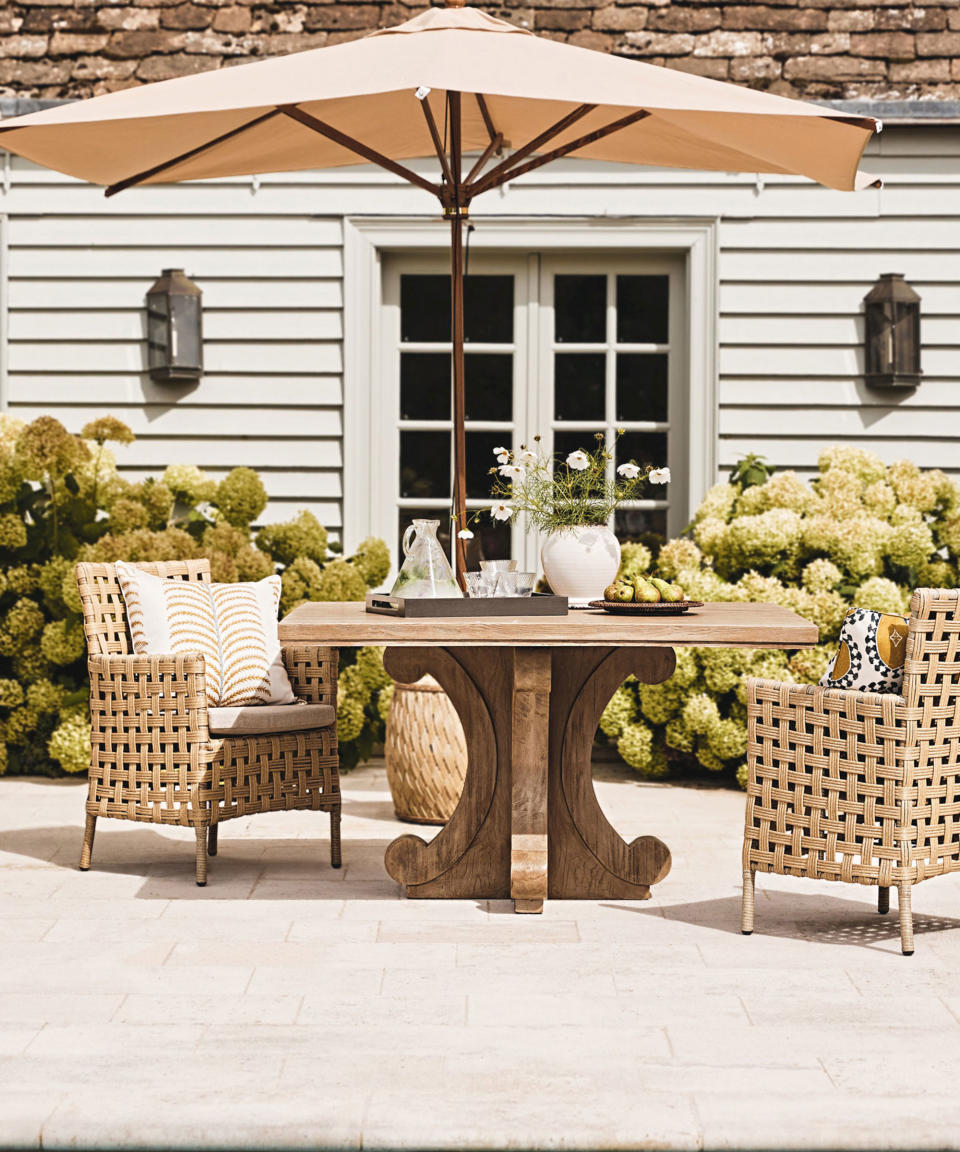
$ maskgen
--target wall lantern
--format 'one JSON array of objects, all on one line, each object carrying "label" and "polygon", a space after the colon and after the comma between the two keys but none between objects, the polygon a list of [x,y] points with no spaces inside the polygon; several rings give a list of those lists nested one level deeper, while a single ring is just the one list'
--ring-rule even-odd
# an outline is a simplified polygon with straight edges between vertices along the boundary
[{"label": "wall lantern", "polygon": [[160,382],[185,382],[198,380],[203,372],[202,313],[202,291],[184,275],[183,269],[165,269],[146,295],[147,313],[148,368],[151,378]]},{"label": "wall lantern", "polygon": [[868,386],[882,388],[914,387],[919,383],[921,375],[920,358],[920,296],[905,282],[903,274],[888,273],[881,275],[878,281],[865,298],[865,378]]}]

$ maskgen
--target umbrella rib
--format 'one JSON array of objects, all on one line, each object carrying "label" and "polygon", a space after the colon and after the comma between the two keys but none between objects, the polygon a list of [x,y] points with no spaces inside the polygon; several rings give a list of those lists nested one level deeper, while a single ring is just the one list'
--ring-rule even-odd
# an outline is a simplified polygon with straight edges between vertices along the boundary
[{"label": "umbrella rib", "polygon": [[469,186],[488,161],[491,155],[502,147],[502,137],[498,134],[488,144],[486,148],[470,170],[464,183]]},{"label": "umbrella rib", "polygon": [[476,93],[475,98],[489,136],[490,141],[492,144],[502,139],[502,134],[497,131],[494,125],[484,97],[481,93]]},{"label": "umbrella rib", "polygon": [[124,190],[172,168],[209,150],[257,126],[278,115],[278,109],[273,109],[223,134],[173,158],[107,187],[104,196],[110,197]]},{"label": "umbrella rib", "polygon": [[448,185],[452,185],[452,176],[447,158],[432,109],[429,103],[429,96],[427,95],[420,101],[422,110],[427,123],[433,144],[443,172],[443,176]]},{"label": "umbrella rib", "polygon": [[647,110],[639,110],[579,138],[505,171],[494,181],[490,183],[490,177],[495,175],[496,169],[469,191],[474,195],[498,186],[554,160],[558,159],[627,127],[651,115]]},{"label": "umbrella rib", "polygon": [[541,147],[576,122],[595,109],[596,105],[590,104],[582,104],[562,118],[549,128],[518,149],[509,157],[496,166],[471,189],[470,192],[473,196],[498,184],[500,174]]},{"label": "umbrella rib", "polygon": [[343,133],[301,109],[296,105],[283,105],[277,110],[348,150],[377,165],[424,189],[442,200],[442,188],[431,181],[361,142]]}]

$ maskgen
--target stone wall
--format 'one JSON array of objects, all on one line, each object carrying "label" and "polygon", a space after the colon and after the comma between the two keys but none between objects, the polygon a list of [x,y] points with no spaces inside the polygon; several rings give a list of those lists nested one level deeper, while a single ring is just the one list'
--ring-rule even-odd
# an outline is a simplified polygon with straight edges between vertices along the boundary
[{"label": "stone wall", "polygon": [[[775,2],[647,0],[643,3],[578,0],[496,0],[488,10],[551,38],[793,96],[820,99],[900,100],[955,99],[960,95],[960,0],[938,0],[930,5],[906,7],[894,0],[787,0]],[[236,0],[136,0],[132,3],[104,4],[102,0],[23,0],[0,7],[0,95],[10,97],[75,98],[278,54],[335,44],[411,17],[424,6],[420,3],[290,0],[274,4]]]}]

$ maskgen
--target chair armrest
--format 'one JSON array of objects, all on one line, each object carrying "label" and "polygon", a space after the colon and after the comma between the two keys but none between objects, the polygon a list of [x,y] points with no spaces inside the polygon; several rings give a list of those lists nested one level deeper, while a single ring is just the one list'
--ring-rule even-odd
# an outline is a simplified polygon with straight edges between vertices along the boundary
[{"label": "chair armrest", "polygon": [[94,744],[108,733],[113,744],[140,744],[148,735],[156,741],[158,749],[167,742],[209,743],[204,657],[200,654],[158,655],[100,655],[88,657],[90,684],[90,708]]},{"label": "chair armrest", "polygon": [[902,696],[892,693],[870,693],[859,691],[829,688],[817,685],[796,684],[752,678],[747,679],[747,701],[748,713],[753,709],[760,708],[765,701],[776,703],[783,707],[806,707],[817,713],[842,712],[851,716],[880,716],[889,717],[890,722],[902,720],[906,702]]},{"label": "chair armrest", "polygon": [[328,704],[336,708],[339,653],[337,649],[315,645],[290,645],[282,648],[283,660],[296,697],[308,703]]}]

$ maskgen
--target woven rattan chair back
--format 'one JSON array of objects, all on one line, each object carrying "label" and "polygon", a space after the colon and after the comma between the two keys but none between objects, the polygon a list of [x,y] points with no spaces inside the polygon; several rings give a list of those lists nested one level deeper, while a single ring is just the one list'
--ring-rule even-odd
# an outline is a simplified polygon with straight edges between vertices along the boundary
[{"label": "woven rattan chair back", "polygon": [[[125,655],[133,652],[123,597],[114,564],[81,563],[76,566],[76,575],[81,602],[88,655]],[[210,563],[208,559],[139,563],[134,566],[150,574],[166,578],[177,578],[210,582]]]}]

